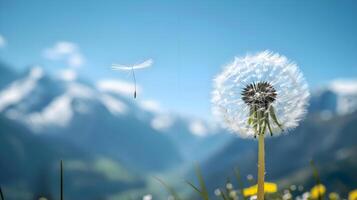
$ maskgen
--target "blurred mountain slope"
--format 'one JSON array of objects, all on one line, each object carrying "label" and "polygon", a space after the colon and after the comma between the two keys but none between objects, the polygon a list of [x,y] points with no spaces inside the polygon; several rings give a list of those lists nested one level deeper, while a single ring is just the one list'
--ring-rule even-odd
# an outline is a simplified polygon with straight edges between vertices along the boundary
[{"label": "blurred mountain slope", "polygon": [[[145,182],[136,175],[125,169],[116,161],[109,158],[97,157],[89,154],[83,151],[71,144],[53,137],[45,137],[32,134],[26,127],[0,116],[0,168],[2,169],[0,175],[0,182],[7,199],[31,199],[39,195],[44,195],[48,197],[58,196],[59,180],[59,163],[61,159],[65,160],[65,189],[68,197],[75,198],[82,198],[91,199],[100,198],[111,195],[115,193],[133,188],[145,187]],[[125,174],[122,176],[114,175],[116,174]],[[98,190],[98,186],[105,189]],[[108,173],[113,173],[108,177]]]},{"label": "blurred mountain slope", "polygon": [[[321,170],[321,177],[330,188],[337,188],[345,192],[353,187],[357,180],[356,171],[351,169],[357,169],[357,163],[353,160],[357,160],[357,137],[356,133],[357,127],[357,112],[350,114],[329,116],[328,119],[320,113],[315,112],[308,115],[298,128],[285,136],[269,138],[266,141],[266,168],[267,172],[266,176],[268,181],[277,181],[282,180],[285,186],[289,184],[303,184],[306,186],[311,186],[314,180],[311,174],[309,163],[311,159],[315,160]],[[257,152],[257,143],[253,140],[245,140],[238,138],[234,140],[208,161],[203,164],[203,170],[212,191],[219,186],[224,184],[226,177],[233,176],[232,172],[234,168],[238,167],[243,175],[256,174]],[[308,175],[303,178],[299,175],[300,181],[296,182],[294,178],[288,179],[301,170],[305,170]],[[344,176],[349,178],[346,180],[342,180]]]}]

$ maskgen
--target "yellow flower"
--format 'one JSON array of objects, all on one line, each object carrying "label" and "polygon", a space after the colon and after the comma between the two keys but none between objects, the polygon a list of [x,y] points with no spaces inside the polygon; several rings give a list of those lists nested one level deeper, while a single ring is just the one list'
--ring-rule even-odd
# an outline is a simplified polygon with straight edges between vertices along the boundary
[{"label": "yellow flower", "polygon": [[321,184],[317,185],[316,185],[311,189],[310,194],[311,192],[311,198],[314,199],[318,199],[318,198],[323,196],[325,194],[326,190],[325,186]]},{"label": "yellow flower", "polygon": [[329,200],[336,200],[340,199],[338,194],[334,192],[331,192],[329,195]]},{"label": "yellow flower", "polygon": [[[255,185],[244,189],[243,191],[243,195],[246,197],[256,195],[257,193],[258,187],[259,186]],[[265,182],[264,185],[264,192],[267,193],[273,193],[277,192],[277,185],[274,183]]]},{"label": "yellow flower", "polygon": [[349,193],[348,200],[357,200],[357,189],[354,190],[350,192]]}]

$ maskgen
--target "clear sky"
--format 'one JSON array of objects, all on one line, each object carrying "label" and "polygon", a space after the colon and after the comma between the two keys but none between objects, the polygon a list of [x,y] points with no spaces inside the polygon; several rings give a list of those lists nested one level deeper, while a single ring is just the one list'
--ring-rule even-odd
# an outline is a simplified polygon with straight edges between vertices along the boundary
[{"label": "clear sky", "polygon": [[336,78],[357,78],[357,0],[338,0],[334,1],[324,0],[309,0],[235,1],[155,1],[105,1],[77,0],[55,1],[0,0],[0,34],[6,43],[0,49],[0,59],[15,68],[22,69],[31,64],[40,64],[50,71],[55,72],[62,68],[67,68],[68,63],[46,59],[43,55],[44,50],[53,46],[60,41],[68,41],[78,45],[77,52],[85,62],[80,62],[81,67],[77,69],[78,73],[93,81],[106,78],[118,78],[130,81],[130,77],[111,71],[110,67],[112,63],[136,63],[152,57],[155,63],[152,68],[143,70],[137,74],[138,82],[144,90],[139,98],[154,99],[160,102],[164,108],[210,119],[210,94],[214,75],[218,73],[223,65],[233,60],[234,56],[269,49],[283,54],[298,63],[311,86],[315,87]]}]

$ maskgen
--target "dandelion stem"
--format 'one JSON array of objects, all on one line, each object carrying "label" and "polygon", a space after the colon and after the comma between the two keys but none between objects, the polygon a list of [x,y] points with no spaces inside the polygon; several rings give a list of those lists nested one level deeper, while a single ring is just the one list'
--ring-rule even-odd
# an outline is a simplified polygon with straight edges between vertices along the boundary
[{"label": "dandelion stem", "polygon": [[259,135],[258,142],[259,143],[258,146],[258,200],[264,200],[264,188],[265,170],[265,159],[264,134],[260,133]]}]

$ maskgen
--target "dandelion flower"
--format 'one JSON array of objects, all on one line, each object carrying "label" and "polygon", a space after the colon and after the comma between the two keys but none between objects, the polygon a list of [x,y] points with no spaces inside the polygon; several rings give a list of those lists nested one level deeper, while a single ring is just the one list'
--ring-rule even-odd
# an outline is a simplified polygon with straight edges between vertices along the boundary
[{"label": "dandelion flower", "polygon": [[[267,128],[271,134],[279,134],[285,131],[286,132],[298,126],[298,123],[305,115],[309,97],[309,93],[307,84],[297,65],[289,60],[284,56],[269,51],[265,51],[252,55],[248,55],[242,58],[236,57],[233,62],[227,65],[222,73],[217,76],[214,80],[214,89],[212,94],[213,112],[218,117],[223,120],[223,125],[235,133],[243,137],[252,137],[256,136],[258,126],[266,124]],[[265,121],[257,122],[258,114],[262,114]]]},{"label": "dandelion flower", "polygon": [[[258,187],[259,186],[255,185],[244,189],[243,191],[243,195],[246,197],[256,195],[257,193]],[[273,193],[277,192],[277,184],[273,183],[265,182],[264,185],[265,186],[264,189],[265,189],[264,192],[267,193]]]},{"label": "dandelion flower", "polygon": [[349,193],[348,200],[357,200],[357,189],[354,190],[350,192]]},{"label": "dandelion flower", "polygon": [[236,57],[234,61],[226,66],[224,70],[214,80],[214,88],[212,93],[213,113],[221,119],[224,126],[233,132],[245,138],[250,136],[250,138],[259,136],[258,153],[258,200],[264,200],[264,182],[265,166],[264,137],[268,135],[277,135],[281,133],[286,132],[298,126],[298,122],[305,116],[309,97],[310,96],[307,84],[297,65],[289,60],[284,56],[269,51],[265,51],[252,55],[248,55],[241,58]]},{"label": "dandelion flower", "polygon": [[321,184],[317,184],[319,185],[316,185],[312,188],[310,192],[312,200],[313,199],[318,199],[320,198],[325,194],[326,190],[325,186]]},{"label": "dandelion flower", "polygon": [[340,198],[339,194],[335,192],[331,192],[329,195],[329,200],[336,200],[340,199]]}]

